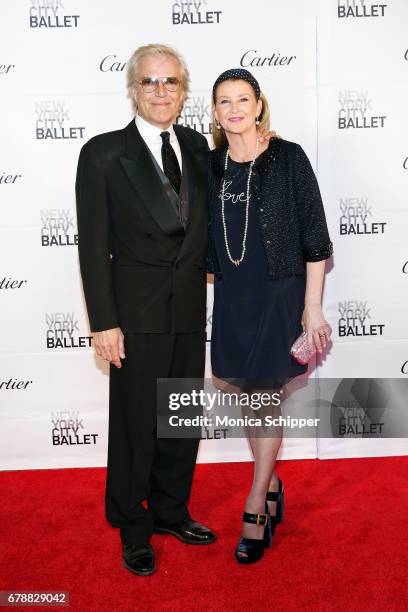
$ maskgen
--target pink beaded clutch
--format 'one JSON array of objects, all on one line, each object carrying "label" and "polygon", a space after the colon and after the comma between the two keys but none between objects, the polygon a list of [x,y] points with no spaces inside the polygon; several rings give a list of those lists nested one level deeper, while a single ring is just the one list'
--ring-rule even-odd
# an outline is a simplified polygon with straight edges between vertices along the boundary
[{"label": "pink beaded clutch", "polygon": [[290,353],[297,362],[303,365],[307,364],[316,352],[316,349],[310,350],[307,339],[307,332],[305,331],[296,339],[291,348]]}]

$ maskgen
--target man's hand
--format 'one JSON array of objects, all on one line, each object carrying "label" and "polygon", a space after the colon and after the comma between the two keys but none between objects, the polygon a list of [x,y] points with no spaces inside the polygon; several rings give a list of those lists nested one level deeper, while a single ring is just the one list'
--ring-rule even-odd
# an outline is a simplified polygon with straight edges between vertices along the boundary
[{"label": "man's hand", "polygon": [[259,143],[268,142],[272,139],[277,138],[281,138],[274,130],[270,131],[266,128],[261,128],[263,129],[258,131]]},{"label": "man's hand", "polygon": [[95,350],[98,356],[114,364],[118,368],[122,367],[120,359],[125,359],[124,342],[124,336],[120,328],[118,327],[112,329],[96,332],[93,333],[93,342]]}]

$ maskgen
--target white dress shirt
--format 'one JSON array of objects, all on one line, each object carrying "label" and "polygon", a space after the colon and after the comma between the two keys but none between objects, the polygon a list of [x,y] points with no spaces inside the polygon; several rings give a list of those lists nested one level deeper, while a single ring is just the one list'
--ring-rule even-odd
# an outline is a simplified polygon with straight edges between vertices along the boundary
[{"label": "white dress shirt", "polygon": [[174,150],[180,166],[180,171],[182,171],[182,159],[180,147],[177,137],[174,130],[173,125],[171,125],[165,130],[162,129],[151,124],[137,114],[135,117],[135,122],[141,136],[150,150],[162,170],[163,170],[163,166],[161,154],[162,143],[161,132],[166,131],[170,132],[170,143]]}]

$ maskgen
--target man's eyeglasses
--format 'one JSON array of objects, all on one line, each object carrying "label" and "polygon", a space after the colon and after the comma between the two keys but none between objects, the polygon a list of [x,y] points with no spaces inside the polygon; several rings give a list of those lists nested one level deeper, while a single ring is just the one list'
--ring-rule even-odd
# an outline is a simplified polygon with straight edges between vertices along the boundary
[{"label": "man's eyeglasses", "polygon": [[180,85],[180,80],[176,77],[146,77],[139,81],[138,81],[144,93],[151,93],[155,91],[161,82],[166,90],[170,92],[174,92],[177,91]]}]

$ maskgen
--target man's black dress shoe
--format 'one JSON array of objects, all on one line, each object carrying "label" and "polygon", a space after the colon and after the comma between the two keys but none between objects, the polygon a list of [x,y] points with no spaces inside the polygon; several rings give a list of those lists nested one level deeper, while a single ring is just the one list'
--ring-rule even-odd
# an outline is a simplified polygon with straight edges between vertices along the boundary
[{"label": "man's black dress shoe", "polygon": [[204,545],[213,543],[216,539],[216,536],[210,529],[203,525],[190,519],[188,519],[172,524],[168,524],[157,522],[155,522],[154,528],[154,532],[159,533],[168,533],[173,535],[183,542],[189,544],[200,544]]},{"label": "man's black dress shoe", "polygon": [[141,545],[123,544],[122,550],[123,552],[123,562],[125,567],[130,571],[138,575],[144,576],[152,574],[156,569],[155,558],[153,549],[150,544]]}]

